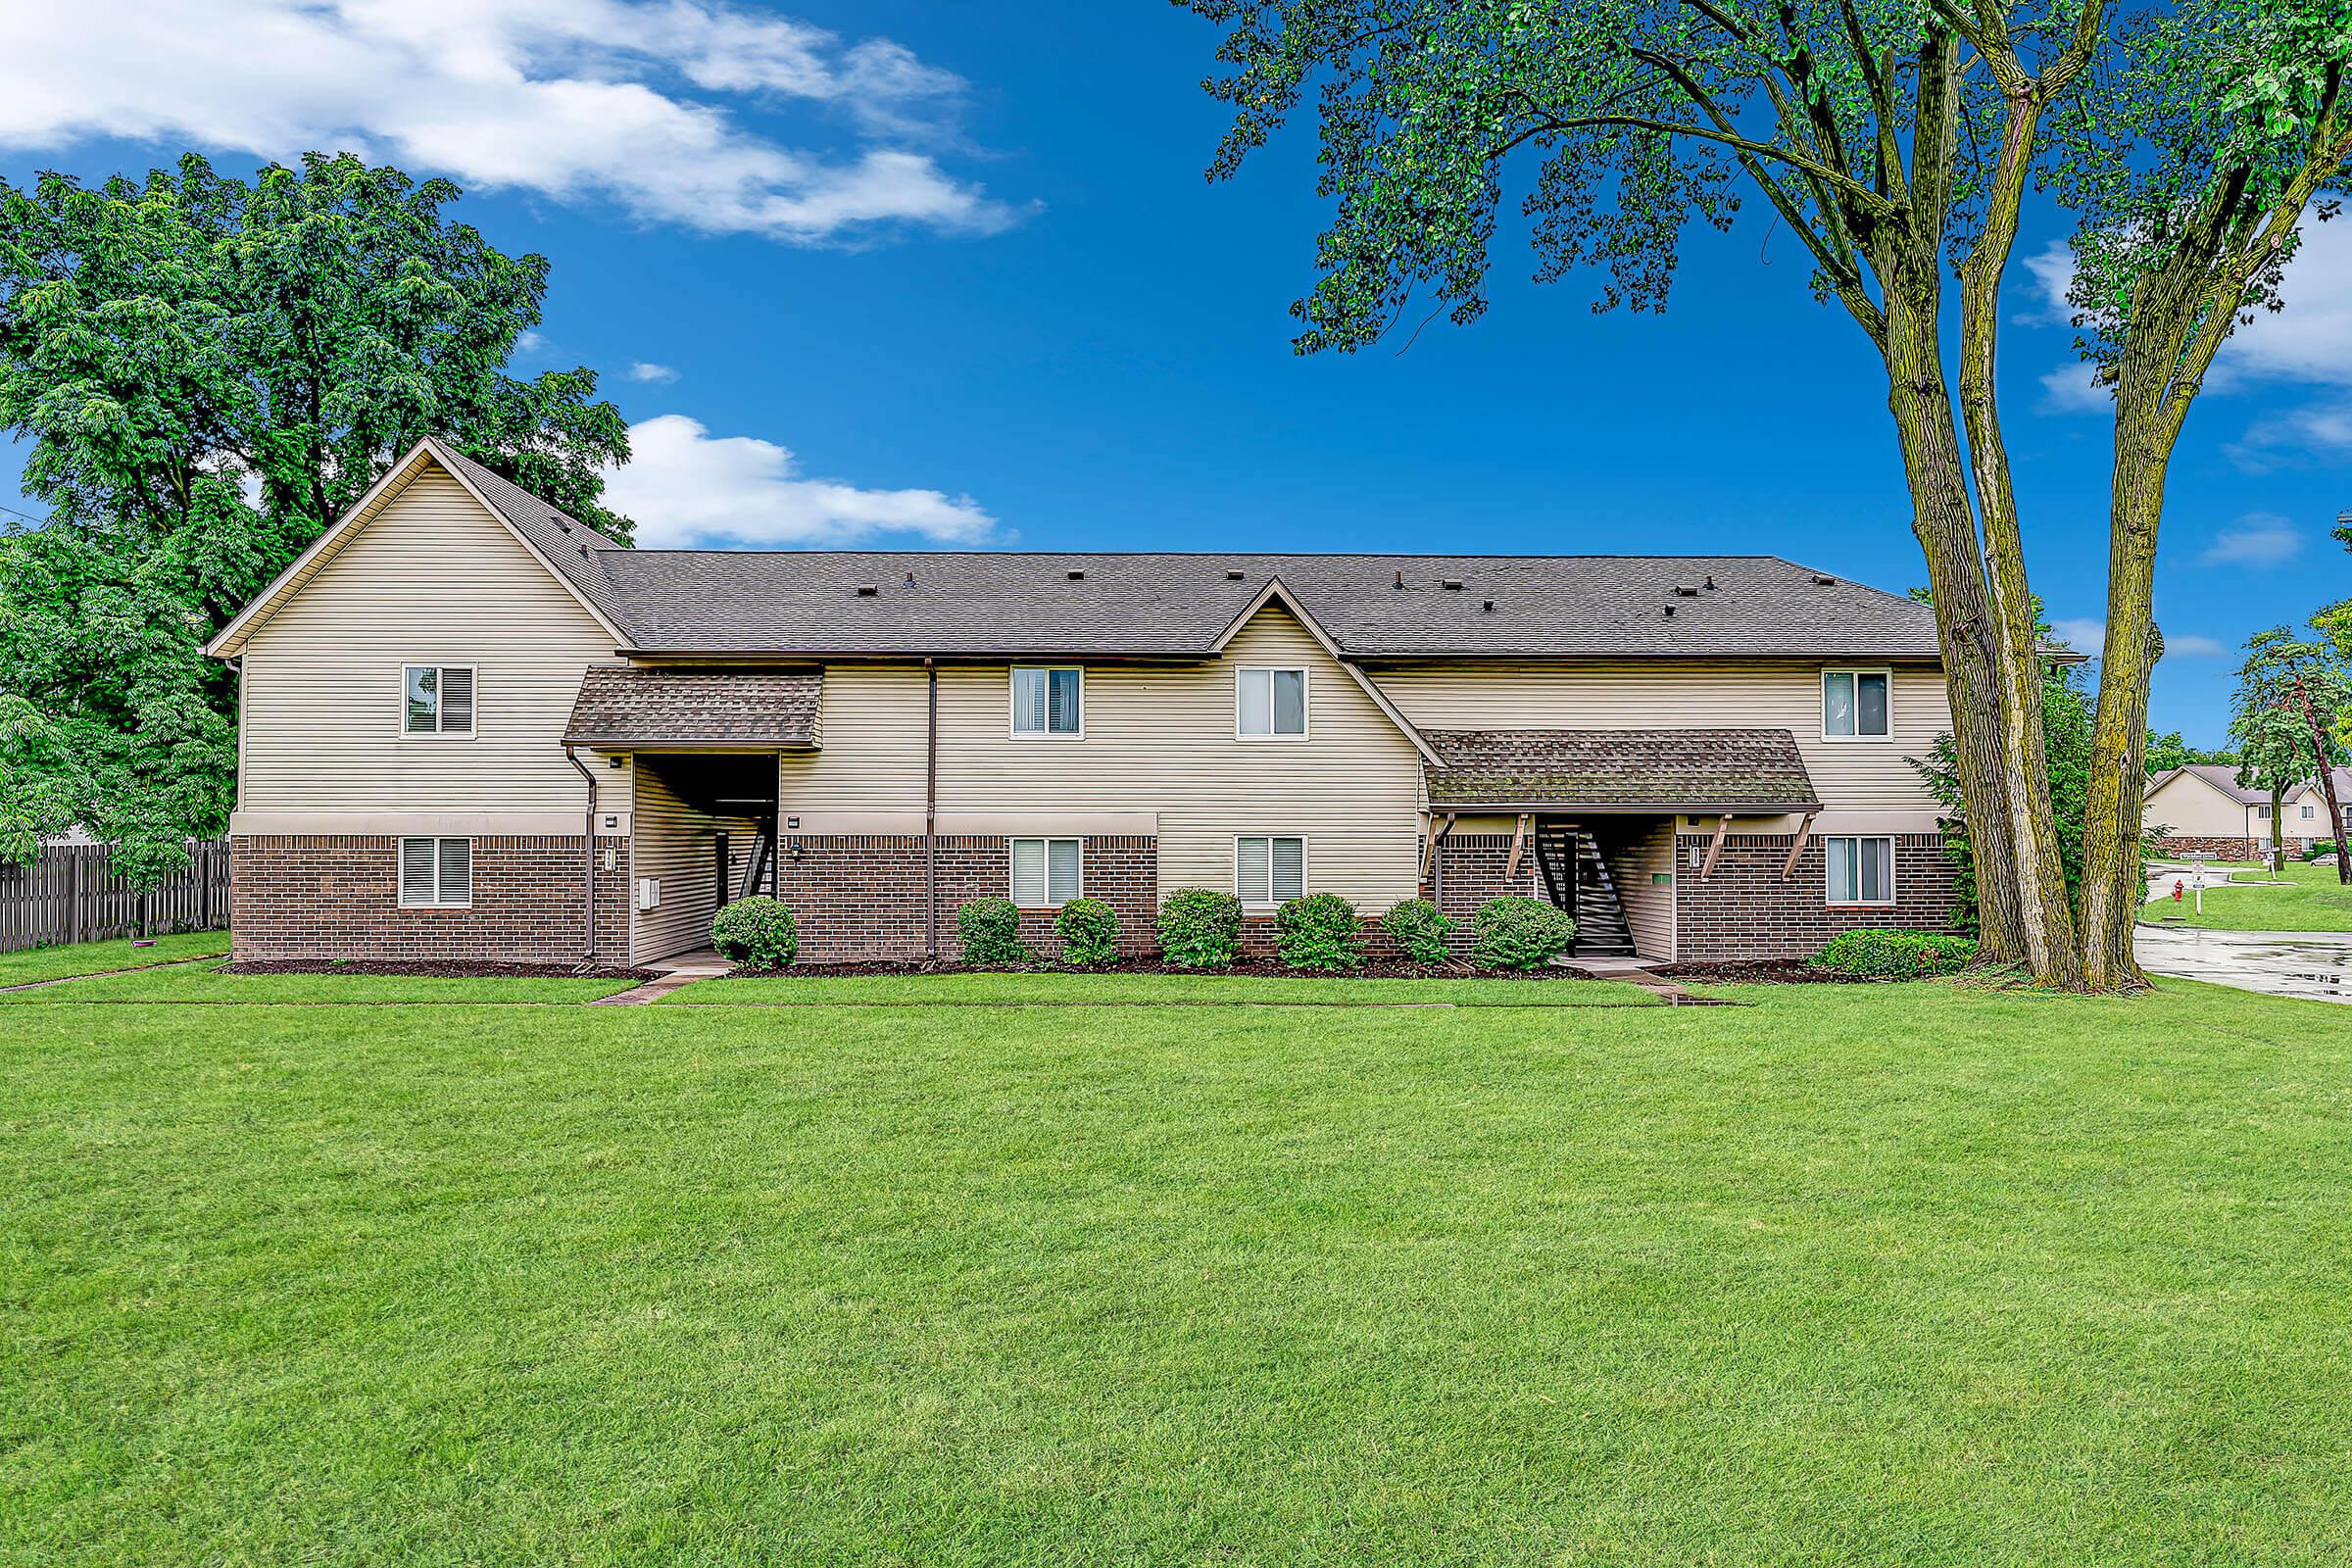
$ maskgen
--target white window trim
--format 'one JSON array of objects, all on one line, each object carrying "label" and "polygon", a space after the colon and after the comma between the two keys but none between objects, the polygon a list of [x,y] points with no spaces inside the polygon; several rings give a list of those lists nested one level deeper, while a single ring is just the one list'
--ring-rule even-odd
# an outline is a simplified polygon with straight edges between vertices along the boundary
[{"label": "white window trim", "polygon": [[[1056,910],[1085,897],[1086,869],[1086,839],[1071,835],[1042,835],[1027,834],[1008,837],[1006,841],[1007,899],[1020,910]],[[1013,894],[1017,892],[1014,882],[1016,876],[1015,859],[1016,846],[1023,842],[1037,842],[1046,847],[1045,882],[1048,902],[1036,905],[1023,905]],[[1051,845],[1055,842],[1069,842],[1076,846],[1078,860],[1077,888],[1067,900],[1057,903],[1051,901]]]},{"label": "white window trim", "polygon": [[[478,667],[470,663],[456,663],[427,661],[404,662],[398,666],[397,683],[396,736],[403,740],[415,742],[450,742],[472,741],[478,737],[480,716]],[[436,730],[428,732],[413,732],[407,726],[407,672],[413,668],[465,669],[473,679],[473,708],[471,728],[462,732]],[[436,678],[436,725],[440,717],[439,682]]]},{"label": "white window trim", "polygon": [[[471,893],[474,881],[473,840],[460,835],[405,835],[396,840],[395,888],[396,906],[403,909],[460,909],[472,907]],[[409,903],[405,897],[403,867],[408,842],[425,842],[433,845],[432,861],[434,869],[434,901],[425,903]],[[440,897],[440,845],[452,841],[467,843],[467,898],[460,902],[443,901]]]},{"label": "white window trim", "polygon": [[[1312,728],[1311,666],[1298,664],[1251,664],[1236,666],[1236,680],[1234,688],[1234,736],[1239,741],[1252,743],[1296,743],[1309,740]],[[1261,671],[1271,673],[1277,671],[1297,671],[1300,676],[1301,729],[1296,733],[1272,732],[1261,734],[1245,733],[1242,724],[1242,678],[1248,674]],[[1269,724],[1273,722],[1273,702],[1271,681],[1269,677],[1268,710]],[[1255,838],[1268,835],[1244,835]]]},{"label": "white window trim", "polygon": [[[1297,832],[1268,831],[1237,834],[1233,836],[1232,857],[1232,886],[1245,910],[1259,912],[1278,910],[1284,901],[1272,898],[1272,841],[1290,837],[1298,841],[1300,870],[1299,897],[1305,897],[1311,887],[1310,843],[1307,835]],[[1254,902],[1243,893],[1239,878],[1239,845],[1247,839],[1265,839],[1268,843],[1268,902]]]},{"label": "white window trim", "polygon": [[[1074,742],[1086,739],[1086,720],[1090,702],[1085,666],[1065,664],[1054,665],[1016,664],[1007,667],[1007,692],[1008,737],[1019,742]],[[1073,670],[1079,675],[1080,726],[1075,732],[1055,732],[1051,730],[1027,731],[1020,729],[1017,691],[1017,672],[1023,669],[1036,669],[1051,673],[1056,670]]]},{"label": "white window trim", "polygon": [[[1897,862],[1895,836],[1883,834],[1837,834],[1823,836],[1825,860],[1824,882],[1825,902],[1828,907],[1833,909],[1892,907],[1898,903]],[[1855,899],[1837,901],[1828,899],[1828,843],[1849,841],[1859,842],[1878,840],[1887,844],[1886,872],[1886,897],[1882,900]]]},{"label": "white window trim", "polygon": [[[1887,744],[1892,741],[1896,727],[1895,685],[1890,668],[1878,666],[1825,666],[1819,672],[1816,695],[1819,709],[1819,727],[1823,742],[1840,744]],[[1885,677],[1886,697],[1886,733],[1838,735],[1828,731],[1827,680],[1833,674],[1845,674],[1854,676],[1877,675]],[[1859,722],[1860,706],[1857,683],[1855,710],[1857,726]]]}]

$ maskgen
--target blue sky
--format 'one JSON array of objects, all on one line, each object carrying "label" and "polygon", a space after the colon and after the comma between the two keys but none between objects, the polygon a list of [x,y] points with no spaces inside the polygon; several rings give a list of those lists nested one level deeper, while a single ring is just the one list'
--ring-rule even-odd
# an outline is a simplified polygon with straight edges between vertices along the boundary
[{"label": "blue sky", "polygon": [[[588,364],[638,427],[641,459],[614,486],[653,538],[1043,547],[1778,553],[1899,591],[1922,576],[1877,371],[1857,334],[1809,301],[1799,249],[1759,222],[1693,238],[1666,317],[1595,316],[1579,281],[1536,287],[1524,246],[1501,246],[1494,311],[1467,330],[1434,321],[1406,351],[1298,360],[1285,307],[1304,286],[1319,218],[1309,136],[1294,134],[1223,186],[1200,177],[1225,119],[1199,88],[1215,41],[1206,24],[1152,0],[980,6],[967,0],[726,8],[705,0],[192,1],[171,8],[93,0],[0,16],[0,175],[19,182],[44,167],[98,176],[200,146],[229,168],[344,145],[467,185],[461,212],[509,251],[539,250],[556,263],[547,321],[518,368]],[[2173,647],[2156,679],[2155,722],[2219,742],[2234,650],[2249,632],[2352,594],[2352,559],[2327,535],[2352,498],[2352,222],[2322,230],[2293,279],[2293,306],[2229,350],[2226,384],[2197,409],[2174,469],[2157,609]],[[2036,584],[2061,623],[2096,622],[2103,597],[2108,419],[2067,389],[2068,338],[2032,269],[2018,270],[2003,391]],[[0,505],[16,506],[13,461],[0,456]]]}]

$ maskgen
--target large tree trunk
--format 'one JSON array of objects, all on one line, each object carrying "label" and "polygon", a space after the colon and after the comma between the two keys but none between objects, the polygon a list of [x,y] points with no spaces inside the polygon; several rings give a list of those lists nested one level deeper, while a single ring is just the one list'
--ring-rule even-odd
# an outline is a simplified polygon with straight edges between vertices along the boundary
[{"label": "large tree trunk", "polygon": [[2108,621],[2104,638],[2084,823],[2082,926],[2086,983],[2094,990],[2137,989],[2147,982],[2133,956],[2132,939],[2145,882],[2139,845],[2144,815],[2144,759],[2150,677],[2157,653],[2152,612],[2152,578],[2170,445],[2146,426],[2155,411],[2119,406],[2117,447],[2112,488]]},{"label": "large tree trunk", "polygon": [[2352,836],[2345,831],[2347,826],[2334,784],[2333,769],[2328,760],[2332,739],[2306,685],[2299,689],[2305,719],[2310,731],[2314,755],[2317,760],[2317,777],[2327,806],[2331,837],[2335,843],[2339,885],[2352,884],[2352,849],[2344,842]]}]

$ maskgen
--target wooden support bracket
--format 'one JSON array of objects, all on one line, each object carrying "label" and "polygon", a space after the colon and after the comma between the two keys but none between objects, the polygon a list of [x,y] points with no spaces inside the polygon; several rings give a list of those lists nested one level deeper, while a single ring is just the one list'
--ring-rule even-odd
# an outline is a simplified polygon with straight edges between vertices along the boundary
[{"label": "wooden support bracket", "polygon": [[1452,831],[1457,815],[1449,812],[1445,815],[1442,822],[1433,812],[1427,828],[1421,871],[1421,881],[1426,885],[1433,880],[1438,845]]},{"label": "wooden support bracket", "polygon": [[1803,852],[1809,841],[1817,812],[1808,812],[1803,817],[1781,875],[1781,881],[1787,882],[1792,879]]},{"label": "wooden support bracket", "polygon": [[1732,818],[1729,813],[1720,815],[1701,868],[1700,878],[1702,882],[1711,878],[1717,867],[1723,852]]},{"label": "wooden support bracket", "polygon": [[1532,813],[1522,813],[1517,816],[1515,830],[1505,869],[1505,883],[1515,881],[1521,865],[1532,821]]}]

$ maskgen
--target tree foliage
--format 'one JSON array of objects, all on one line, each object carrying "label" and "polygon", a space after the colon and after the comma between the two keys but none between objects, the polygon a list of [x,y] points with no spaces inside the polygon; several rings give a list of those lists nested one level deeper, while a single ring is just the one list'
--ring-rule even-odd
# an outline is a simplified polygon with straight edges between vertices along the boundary
[{"label": "tree foliage", "polygon": [[2210,750],[2195,748],[2186,743],[2180,731],[2160,733],[2150,730],[2147,735],[2143,757],[2145,771],[2151,776],[2192,764],[2234,764],[2238,760],[2234,752],[2227,750]]},{"label": "tree foliage", "polygon": [[222,831],[235,787],[234,673],[200,652],[211,636],[424,434],[437,434],[549,501],[623,538],[628,524],[598,507],[602,466],[627,457],[625,422],[584,368],[518,379],[505,370],[520,335],[538,322],[550,267],[541,256],[508,257],[445,214],[459,190],[352,158],[312,156],[298,169],[267,167],[250,183],[219,175],[203,159],[92,187],[50,173],[23,191],[0,182],[0,428],[29,445],[22,488],[48,508],[47,522],[0,537],[0,692],[25,700],[45,719],[41,737],[0,735],[0,766],[97,835],[120,841],[116,864],[152,879],[182,862],[181,840]]},{"label": "tree foliage", "polygon": [[[2301,639],[2280,625],[2253,635],[2232,697],[2230,735],[2240,754],[2237,780],[2241,787],[2270,790],[2273,798],[2272,829],[2275,846],[2284,838],[2280,808],[2286,794],[2315,779],[2326,797],[2331,826],[2343,823],[2342,807],[2328,771],[2345,760],[2345,733],[2352,728],[2352,665],[2330,644]],[[2335,833],[2339,881],[2352,884],[2352,856],[2340,831]]]}]

